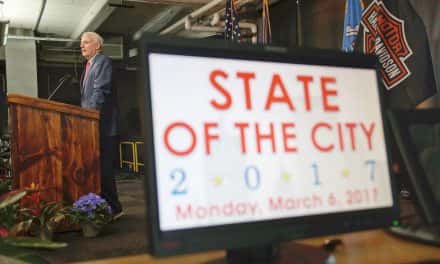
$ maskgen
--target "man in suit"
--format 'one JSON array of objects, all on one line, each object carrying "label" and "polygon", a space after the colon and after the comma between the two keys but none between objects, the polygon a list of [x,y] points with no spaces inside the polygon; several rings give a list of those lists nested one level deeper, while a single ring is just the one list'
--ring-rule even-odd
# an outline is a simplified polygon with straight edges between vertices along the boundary
[{"label": "man in suit", "polygon": [[117,118],[118,113],[116,96],[112,90],[112,69],[111,60],[106,56],[100,53],[103,46],[103,40],[101,36],[94,32],[86,32],[82,34],[80,47],[82,55],[87,61],[86,67],[81,77],[81,107],[95,109],[100,111],[100,151],[101,173],[101,196],[108,202],[112,209],[114,220],[123,215],[122,207],[119,201],[115,181],[113,167],[115,157],[116,157],[118,129]]}]

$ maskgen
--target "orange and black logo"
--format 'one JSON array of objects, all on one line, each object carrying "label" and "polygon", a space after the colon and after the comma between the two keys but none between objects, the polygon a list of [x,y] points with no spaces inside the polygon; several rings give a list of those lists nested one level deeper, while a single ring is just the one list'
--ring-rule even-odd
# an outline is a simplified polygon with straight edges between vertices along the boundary
[{"label": "orange and black logo", "polygon": [[374,0],[364,11],[362,15],[361,22],[364,28],[364,53],[376,54],[381,65],[381,71],[384,83],[388,90],[393,88],[409,77],[411,74],[405,62],[413,53],[406,39],[404,27],[405,25],[404,21],[394,16],[381,1]]}]

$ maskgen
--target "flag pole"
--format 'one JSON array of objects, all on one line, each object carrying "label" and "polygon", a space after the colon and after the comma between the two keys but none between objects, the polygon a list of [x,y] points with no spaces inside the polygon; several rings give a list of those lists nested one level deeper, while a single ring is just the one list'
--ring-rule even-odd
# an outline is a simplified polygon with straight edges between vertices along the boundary
[{"label": "flag pole", "polygon": [[296,0],[297,9],[296,27],[297,45],[299,47],[301,47],[303,44],[302,34],[301,11],[301,5],[300,0]]}]

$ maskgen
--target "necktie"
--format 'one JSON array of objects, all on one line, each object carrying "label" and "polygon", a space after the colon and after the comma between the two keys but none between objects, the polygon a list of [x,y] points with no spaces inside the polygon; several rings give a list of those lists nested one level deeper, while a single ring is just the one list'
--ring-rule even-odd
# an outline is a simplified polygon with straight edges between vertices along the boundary
[{"label": "necktie", "polygon": [[83,87],[85,82],[85,81],[87,78],[88,72],[90,65],[90,61],[87,61],[86,65],[85,70],[83,81]]}]

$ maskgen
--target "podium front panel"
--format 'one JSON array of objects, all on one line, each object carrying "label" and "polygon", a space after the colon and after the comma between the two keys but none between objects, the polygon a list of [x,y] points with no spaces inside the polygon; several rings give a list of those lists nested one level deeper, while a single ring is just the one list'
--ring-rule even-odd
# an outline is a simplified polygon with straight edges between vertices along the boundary
[{"label": "podium front panel", "polygon": [[8,99],[10,111],[10,125],[12,132],[11,144],[12,150],[12,171],[15,188],[28,188],[33,183],[38,186],[42,201],[64,201],[71,204],[82,195],[91,192],[99,194],[100,190],[99,134],[99,112],[47,100],[18,95],[9,95]]}]

